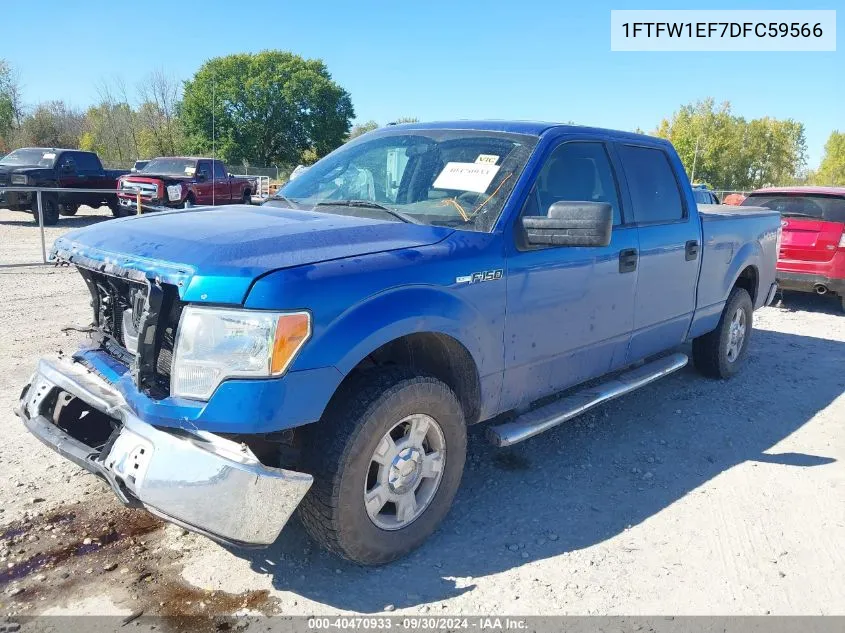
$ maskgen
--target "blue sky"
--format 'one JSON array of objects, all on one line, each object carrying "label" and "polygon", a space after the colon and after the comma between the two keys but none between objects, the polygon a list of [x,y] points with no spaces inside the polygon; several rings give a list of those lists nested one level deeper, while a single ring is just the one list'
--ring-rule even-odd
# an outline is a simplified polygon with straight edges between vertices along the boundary
[{"label": "blue sky", "polygon": [[57,98],[83,109],[97,100],[97,82],[119,76],[131,87],[151,71],[160,68],[180,78],[188,78],[207,58],[230,53],[276,48],[323,59],[336,80],[350,92],[359,121],[371,119],[384,123],[403,115],[427,120],[457,118],[509,118],[565,121],[630,130],[639,126],[648,132],[683,103],[710,96],[731,102],[735,113],[747,117],[792,117],[805,123],[810,167],[816,167],[831,130],[845,130],[845,47],[840,34],[837,53],[622,53],[609,51],[610,9],[681,8],[839,9],[837,31],[843,33],[842,2],[754,1],[663,2],[528,0],[510,1],[322,2],[147,0],[141,2],[41,0],[36,8],[29,2],[3,2],[0,54],[20,72],[27,104]]}]

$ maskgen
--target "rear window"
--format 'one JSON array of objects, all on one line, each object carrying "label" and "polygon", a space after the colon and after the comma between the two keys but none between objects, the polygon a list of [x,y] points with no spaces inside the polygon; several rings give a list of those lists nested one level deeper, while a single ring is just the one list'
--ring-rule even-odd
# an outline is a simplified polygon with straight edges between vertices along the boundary
[{"label": "rear window", "polygon": [[684,215],[683,204],[675,175],[665,152],[659,149],[636,146],[622,145],[619,150],[632,199],[635,219],[639,223],[667,223],[681,220]]},{"label": "rear window", "polygon": [[830,222],[845,223],[845,197],[821,194],[787,193],[762,193],[760,194],[752,194],[743,201],[741,206],[759,206],[780,212],[783,217],[806,217]]}]

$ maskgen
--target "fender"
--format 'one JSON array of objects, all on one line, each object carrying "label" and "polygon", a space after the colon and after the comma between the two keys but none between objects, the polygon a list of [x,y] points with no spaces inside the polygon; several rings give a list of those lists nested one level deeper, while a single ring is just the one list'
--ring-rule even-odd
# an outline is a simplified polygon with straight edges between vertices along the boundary
[{"label": "fender", "polygon": [[463,301],[450,291],[429,286],[411,286],[387,290],[347,310],[314,339],[311,348],[321,356],[316,365],[333,366],[346,375],[369,354],[388,342],[409,334],[427,332],[448,335],[460,342],[469,352],[477,365],[480,377],[502,369],[502,354],[491,354],[491,350],[501,350],[501,333],[495,334],[488,326],[489,321],[474,307]]}]

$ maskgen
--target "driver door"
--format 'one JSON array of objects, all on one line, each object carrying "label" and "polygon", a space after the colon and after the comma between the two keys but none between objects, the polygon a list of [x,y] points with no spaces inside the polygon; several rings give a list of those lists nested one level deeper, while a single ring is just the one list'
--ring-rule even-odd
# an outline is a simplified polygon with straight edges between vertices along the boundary
[{"label": "driver door", "polygon": [[509,246],[507,280],[507,318],[505,330],[505,380],[500,410],[522,408],[536,400],[623,366],[634,323],[634,300],[637,281],[636,254],[638,247],[637,229],[630,224],[621,204],[615,160],[604,142],[567,140],[550,149],[520,216],[546,215],[551,204],[560,201],[587,201],[608,203],[613,207],[614,223],[610,245],[602,247],[527,246],[522,238],[521,216],[514,225],[514,244]]}]

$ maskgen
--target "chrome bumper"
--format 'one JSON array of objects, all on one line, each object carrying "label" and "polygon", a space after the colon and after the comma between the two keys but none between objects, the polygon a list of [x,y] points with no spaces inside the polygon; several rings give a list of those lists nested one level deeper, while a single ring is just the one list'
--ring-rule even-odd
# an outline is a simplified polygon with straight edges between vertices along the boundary
[{"label": "chrome bumper", "polygon": [[[314,478],[307,474],[263,466],[247,447],[217,435],[201,431],[160,430],[140,420],[127,405],[120,393],[109,384],[77,363],[52,363],[42,359],[29,385],[24,391],[16,411],[30,431],[48,446],[77,464],[106,479],[120,500],[127,505],[139,505],[167,520],[222,542],[244,546],[265,546],[275,541],[283,527],[310,487]],[[57,394],[61,389],[119,422],[119,427],[101,451],[90,447],[55,425],[52,420]]]}]

